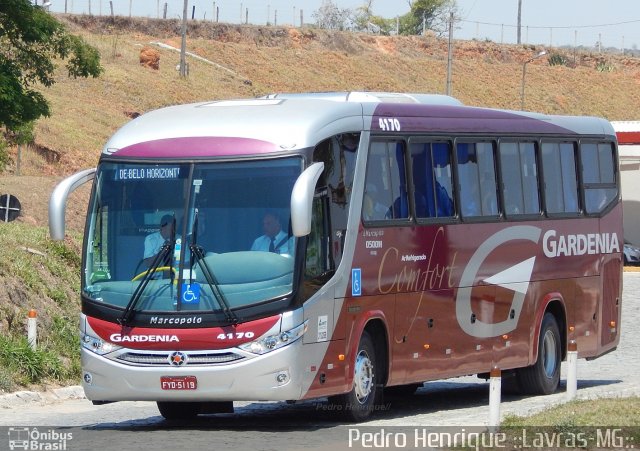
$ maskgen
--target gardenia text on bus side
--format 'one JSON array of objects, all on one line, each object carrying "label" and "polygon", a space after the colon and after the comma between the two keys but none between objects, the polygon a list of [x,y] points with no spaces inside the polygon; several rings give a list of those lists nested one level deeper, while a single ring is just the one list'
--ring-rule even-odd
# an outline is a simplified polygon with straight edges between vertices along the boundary
[{"label": "gardenia text on bus side", "polygon": [[543,249],[546,256],[552,258],[563,256],[572,256],[606,254],[620,251],[619,241],[616,233],[602,233],[561,235],[556,238],[557,232],[554,230],[549,230],[544,234],[543,241]]}]

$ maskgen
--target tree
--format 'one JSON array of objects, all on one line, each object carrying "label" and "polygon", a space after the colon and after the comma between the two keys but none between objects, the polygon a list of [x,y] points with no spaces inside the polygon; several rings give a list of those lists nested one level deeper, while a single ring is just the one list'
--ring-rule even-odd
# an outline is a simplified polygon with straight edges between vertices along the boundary
[{"label": "tree", "polygon": [[400,23],[400,33],[408,35],[417,35],[422,34],[424,28],[431,29],[435,21],[441,16],[445,9],[450,9],[455,4],[455,0],[408,0],[410,5],[410,12],[402,17]]},{"label": "tree", "polygon": [[352,15],[352,22],[355,30],[359,31],[371,32],[388,35],[395,26],[395,19],[386,19],[373,13],[373,0],[366,0],[364,4],[355,9]]},{"label": "tree", "polygon": [[48,87],[54,84],[55,59],[66,60],[66,68],[70,77],[97,77],[102,71],[98,51],[84,42],[82,38],[68,33],[63,25],[41,7],[35,6],[28,0],[0,0],[0,128],[7,139],[16,136],[16,131],[28,126],[41,117],[50,115],[49,105],[43,95],[35,89],[38,84]]},{"label": "tree", "polygon": [[316,24],[319,28],[328,29],[344,30],[350,27],[350,17],[352,13],[350,9],[341,9],[334,3],[330,0],[323,0],[320,8],[316,11],[314,11],[312,15],[316,21]]}]

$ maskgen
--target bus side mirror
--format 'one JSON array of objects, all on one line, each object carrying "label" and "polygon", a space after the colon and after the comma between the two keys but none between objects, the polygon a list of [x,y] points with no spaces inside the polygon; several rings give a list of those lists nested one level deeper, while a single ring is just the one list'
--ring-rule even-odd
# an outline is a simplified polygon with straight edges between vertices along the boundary
[{"label": "bus side mirror", "polygon": [[291,196],[291,222],[293,235],[297,237],[303,237],[311,233],[312,212],[312,208],[316,184],[320,176],[324,169],[324,163],[318,162],[308,167],[298,178],[294,185]]},{"label": "bus side mirror", "polygon": [[61,181],[54,189],[51,195],[49,203],[49,231],[52,239],[57,241],[64,240],[65,234],[65,214],[67,198],[77,188],[95,177],[96,168],[91,168],[79,172]]}]

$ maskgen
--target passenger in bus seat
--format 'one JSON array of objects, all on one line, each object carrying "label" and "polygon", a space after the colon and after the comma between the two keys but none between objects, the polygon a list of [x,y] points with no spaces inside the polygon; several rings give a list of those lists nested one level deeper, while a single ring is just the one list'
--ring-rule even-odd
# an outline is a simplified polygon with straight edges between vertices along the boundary
[{"label": "passenger in bus seat", "polygon": [[281,223],[278,215],[272,212],[267,212],[263,217],[262,225],[264,234],[254,240],[250,250],[255,251],[259,251],[270,252],[289,256],[293,255],[293,237],[290,237],[287,233],[282,230]]}]

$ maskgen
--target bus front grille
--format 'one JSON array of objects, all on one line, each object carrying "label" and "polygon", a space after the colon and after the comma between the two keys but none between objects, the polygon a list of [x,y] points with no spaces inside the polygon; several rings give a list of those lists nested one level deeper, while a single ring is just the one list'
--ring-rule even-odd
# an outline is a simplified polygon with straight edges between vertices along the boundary
[{"label": "bus front grille", "polygon": [[[144,366],[176,366],[171,361],[172,352],[150,353],[145,353],[127,352],[117,356],[117,360],[131,365]],[[186,357],[180,366],[197,366],[225,364],[244,359],[244,356],[232,352],[218,353],[193,353],[183,352]]]}]

